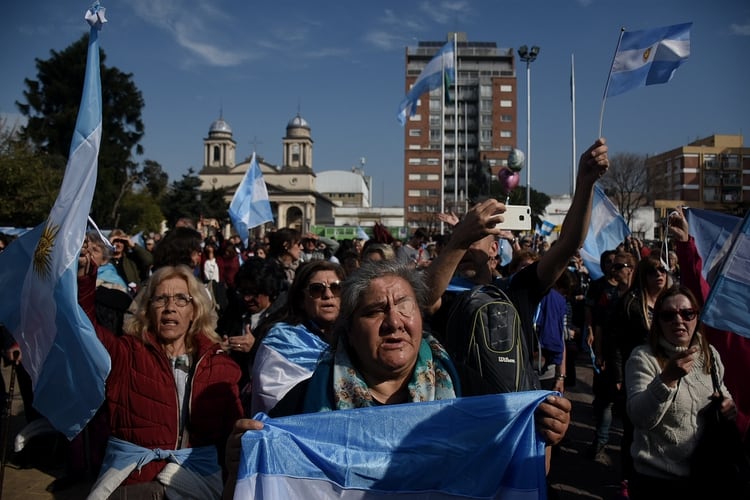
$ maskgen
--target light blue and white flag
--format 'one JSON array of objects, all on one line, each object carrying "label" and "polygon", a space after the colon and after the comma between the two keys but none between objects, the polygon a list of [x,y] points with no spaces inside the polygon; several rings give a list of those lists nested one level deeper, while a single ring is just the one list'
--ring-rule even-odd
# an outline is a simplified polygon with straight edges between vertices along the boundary
[{"label": "light blue and white flag", "polygon": [[265,182],[260,168],[257,162],[255,153],[253,153],[251,163],[241,183],[238,187],[230,204],[229,213],[232,224],[245,245],[248,246],[249,230],[264,223],[273,221],[273,215]]},{"label": "light blue and white flag", "polygon": [[412,87],[400,104],[397,119],[402,126],[405,125],[407,118],[415,114],[416,110],[417,102],[423,93],[442,87],[444,81],[448,83],[455,80],[455,70],[454,43],[451,41],[444,45],[428,63],[422,71]]},{"label": "light blue and white flag", "polygon": [[541,227],[538,228],[538,233],[543,236],[548,236],[552,234],[556,227],[556,225],[550,221],[544,220],[542,223]]},{"label": "light blue and white flag", "polygon": [[364,241],[368,241],[370,238],[361,226],[357,226],[357,238]]},{"label": "light blue and white flag", "polygon": [[750,338],[750,280],[750,211],[725,245],[726,253],[722,252],[717,256],[717,261],[721,262],[716,279],[712,281],[709,275],[711,290],[705,304],[701,318],[704,323],[717,329],[736,333],[745,337]]},{"label": "light blue and white flag", "polygon": [[600,258],[603,251],[614,250],[631,232],[624,219],[599,185],[596,183],[594,194],[590,224],[584,244],[580,252],[584,263],[592,279],[597,279],[603,275],[600,266]]},{"label": "light blue and white flag", "polygon": [[714,211],[689,208],[685,212],[689,227],[689,233],[694,239],[699,254],[703,262],[702,275],[706,280],[710,268],[716,265],[717,257],[727,241],[740,223],[742,219],[738,217]]},{"label": "light blue and white flag", "polygon": [[551,393],[544,391],[525,392],[317,413],[273,419],[261,414],[254,416],[265,424],[263,430],[246,432],[242,438],[242,454],[234,499],[306,499],[313,498],[360,499],[410,498],[459,499],[473,498],[531,499],[546,498],[544,442],[535,430],[534,409]]},{"label": "light blue and white flag", "polygon": [[624,32],[620,41],[610,72],[607,88],[606,95],[610,97],[644,86],[669,82],[677,68],[687,60],[690,53],[690,30],[692,22],[647,30]]},{"label": "light blue and white flag", "polygon": [[0,255],[0,315],[0,320],[12,332],[22,351],[23,364],[33,380],[34,407],[49,420],[54,427],[70,438],[78,434],[104,401],[104,383],[111,367],[108,354],[96,336],[91,322],[77,303],[77,280],[78,258],[84,239],[88,216],[95,188],[102,129],[102,109],[98,33],[105,21],[104,10],[97,2],[85,15],[91,27],[83,92],[67,165],[60,192],[46,222],[22,236]]}]

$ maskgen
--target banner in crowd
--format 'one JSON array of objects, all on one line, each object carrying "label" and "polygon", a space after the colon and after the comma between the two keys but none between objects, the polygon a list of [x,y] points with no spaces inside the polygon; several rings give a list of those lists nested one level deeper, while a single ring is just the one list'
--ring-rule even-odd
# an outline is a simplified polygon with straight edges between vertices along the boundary
[{"label": "banner in crowd", "polygon": [[460,499],[475,498],[529,499],[546,497],[544,443],[535,430],[534,410],[550,393],[545,391],[526,392],[318,413],[272,419],[263,414],[254,417],[264,423],[263,431],[247,431],[242,438],[243,451],[234,499],[290,499],[327,498],[347,499],[412,498]]}]

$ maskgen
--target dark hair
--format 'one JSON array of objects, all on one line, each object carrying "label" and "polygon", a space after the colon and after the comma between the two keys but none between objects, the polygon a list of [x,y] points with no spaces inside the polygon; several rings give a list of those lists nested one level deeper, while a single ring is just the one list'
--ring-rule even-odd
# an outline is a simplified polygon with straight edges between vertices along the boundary
[{"label": "dark hair", "polygon": [[[664,302],[669,298],[681,295],[686,297],[691,304],[691,308],[698,313],[700,312],[700,305],[694,294],[687,287],[676,285],[664,290],[657,298],[654,305],[654,316],[648,336],[648,343],[652,352],[657,359],[662,370],[671,356],[661,345],[659,340],[665,336],[657,316],[662,310]],[[703,369],[706,374],[710,373],[711,365],[713,361],[713,356],[708,342],[706,338],[702,333],[701,322],[697,321],[696,326],[691,343],[699,343],[701,350],[700,355],[703,359],[704,363]]]},{"label": "dark hair", "polygon": [[283,228],[268,234],[269,243],[268,254],[268,258],[274,258],[282,256],[288,252],[289,246],[301,241],[301,236],[299,231],[293,228],[287,228]]},{"label": "dark hair", "polygon": [[235,276],[234,282],[236,289],[251,288],[262,294],[267,295],[272,302],[277,298],[282,290],[285,278],[284,274],[275,261],[271,261],[258,257],[251,257],[245,260]]},{"label": "dark hair", "polygon": [[188,227],[180,226],[172,229],[156,244],[153,253],[153,269],[155,270],[164,266],[170,266],[185,265],[191,268],[194,267],[192,256],[193,252],[201,252],[202,234],[196,230]]},{"label": "dark hair", "polygon": [[606,262],[609,258],[610,256],[614,256],[617,254],[617,250],[606,250],[600,254],[600,267],[603,271],[604,266]]},{"label": "dark hair", "polygon": [[278,322],[283,322],[294,325],[300,324],[308,319],[304,307],[304,298],[309,281],[314,274],[320,271],[333,271],[342,282],[345,278],[345,273],[343,269],[339,264],[330,261],[316,260],[301,265],[297,268],[294,279],[288,291],[286,298],[286,306],[281,308],[280,313],[277,317],[273,318],[273,323]]}]

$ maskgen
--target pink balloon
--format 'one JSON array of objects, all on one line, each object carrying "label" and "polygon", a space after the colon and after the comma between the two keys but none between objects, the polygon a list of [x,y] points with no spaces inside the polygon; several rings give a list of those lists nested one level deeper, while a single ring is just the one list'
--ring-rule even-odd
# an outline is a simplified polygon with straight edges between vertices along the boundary
[{"label": "pink balloon", "polygon": [[515,188],[519,185],[520,179],[519,171],[514,172],[507,168],[504,167],[499,170],[498,174],[498,178],[501,185],[503,191],[507,195]]}]

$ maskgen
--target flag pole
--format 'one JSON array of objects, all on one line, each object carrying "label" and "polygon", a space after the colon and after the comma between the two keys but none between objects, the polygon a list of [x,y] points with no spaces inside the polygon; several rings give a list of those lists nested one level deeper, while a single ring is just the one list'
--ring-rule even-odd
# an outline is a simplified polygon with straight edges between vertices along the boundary
[{"label": "flag pole", "polygon": [[[442,84],[441,115],[441,158],[440,201],[440,206],[441,214],[445,214],[445,113],[444,115],[445,107],[445,93],[446,89],[445,84],[445,64],[443,58],[441,57],[441,71],[442,76],[441,80]],[[443,219],[440,222],[440,233],[444,234],[445,225]]]},{"label": "flag pole", "polygon": [[454,112],[454,190],[454,199],[453,210],[458,212],[457,206],[458,202],[458,168],[459,164],[458,153],[458,93],[459,89],[458,80],[458,64],[457,41],[457,35],[454,31],[453,38],[454,59],[453,63],[454,71],[454,96],[453,100]]},{"label": "flag pole", "polygon": [[603,95],[600,117],[598,137],[602,137],[603,122],[603,118],[605,106],[606,98],[610,82],[612,72],[612,68],[621,43],[622,38],[625,31],[625,27],[621,27],[621,28],[616,48],[613,56],[612,63],[610,66],[610,70],[607,78]]},{"label": "flag pole", "polygon": [[570,83],[571,87],[571,97],[572,119],[572,148],[571,181],[571,188],[570,195],[572,199],[575,192],[576,184],[576,159],[577,155],[576,150],[576,125],[575,78],[574,55],[572,52],[571,57],[571,79]]}]

